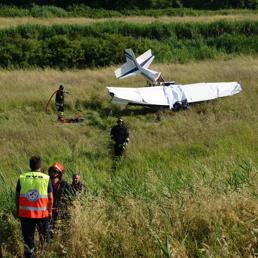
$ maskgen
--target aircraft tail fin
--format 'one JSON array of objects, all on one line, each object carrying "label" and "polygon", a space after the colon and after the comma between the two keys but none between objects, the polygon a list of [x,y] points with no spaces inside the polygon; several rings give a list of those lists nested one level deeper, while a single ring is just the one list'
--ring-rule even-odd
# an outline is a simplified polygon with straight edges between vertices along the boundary
[{"label": "aircraft tail fin", "polygon": [[138,57],[136,58],[132,49],[127,49],[125,50],[126,62],[122,66],[115,71],[116,78],[122,79],[131,76],[139,74],[143,75],[148,80],[153,82],[157,81],[161,74],[162,73],[158,72],[148,69],[149,66],[152,62],[155,57],[156,56],[153,56],[151,51],[150,49]]}]

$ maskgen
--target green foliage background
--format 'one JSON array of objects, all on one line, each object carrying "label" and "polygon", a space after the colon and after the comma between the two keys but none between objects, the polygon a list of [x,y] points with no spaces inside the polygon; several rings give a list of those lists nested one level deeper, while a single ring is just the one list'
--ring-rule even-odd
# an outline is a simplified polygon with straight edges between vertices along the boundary
[{"label": "green foliage background", "polygon": [[0,4],[5,5],[29,6],[34,4],[41,5],[53,5],[63,7],[68,7],[72,5],[78,5],[82,4],[91,7],[95,8],[114,9],[120,10],[121,9],[140,9],[155,8],[178,7],[183,7],[194,8],[209,9],[232,8],[257,8],[258,4],[257,0],[229,0],[225,1],[215,0],[197,0],[193,1],[187,0],[143,0],[139,1],[133,0],[124,1],[120,0],[100,0],[96,1],[92,0],[33,0],[25,0],[27,1],[19,0],[1,0]]},{"label": "green foliage background", "polygon": [[124,62],[123,52],[125,48],[133,48],[136,54],[141,54],[147,49],[151,48],[155,54],[157,62],[178,62],[183,63],[193,60],[200,60],[229,55],[252,54],[256,55],[258,51],[258,22],[254,21],[238,22],[232,22],[220,21],[206,24],[196,23],[184,23],[166,24],[156,23],[145,25],[130,24],[121,22],[108,22],[85,26],[73,25],[56,25],[54,26],[26,25],[8,29],[4,29],[0,31],[0,67],[5,68],[20,68],[39,67],[43,68],[50,67],[63,69],[76,68],[90,68],[107,66]]}]

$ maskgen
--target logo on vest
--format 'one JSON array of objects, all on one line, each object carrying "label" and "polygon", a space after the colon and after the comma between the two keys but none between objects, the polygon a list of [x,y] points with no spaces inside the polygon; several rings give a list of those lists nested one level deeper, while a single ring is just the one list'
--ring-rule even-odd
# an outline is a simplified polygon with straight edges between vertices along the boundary
[{"label": "logo on vest", "polygon": [[26,196],[28,200],[33,202],[37,201],[37,200],[39,197],[39,192],[37,190],[33,189],[34,190],[29,190],[26,195]]}]

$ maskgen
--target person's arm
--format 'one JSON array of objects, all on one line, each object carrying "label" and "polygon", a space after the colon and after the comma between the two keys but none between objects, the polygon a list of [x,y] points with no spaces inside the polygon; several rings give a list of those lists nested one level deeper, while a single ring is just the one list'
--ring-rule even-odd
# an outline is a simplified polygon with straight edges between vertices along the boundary
[{"label": "person's arm", "polygon": [[59,92],[60,91],[56,90],[55,95],[55,101],[57,104],[59,97]]},{"label": "person's arm", "polygon": [[126,128],[126,138],[130,139],[129,138],[129,131],[127,127]]},{"label": "person's arm", "polygon": [[115,131],[114,133],[115,129],[116,128],[112,127],[110,134],[112,140],[114,140],[114,135]]},{"label": "person's arm", "polygon": [[16,192],[16,216],[18,216],[18,215],[19,211],[18,213],[19,209],[19,203],[20,193]]},{"label": "person's arm", "polygon": [[20,181],[20,180],[17,181],[16,190],[16,195],[15,199],[16,205],[16,216],[18,216],[19,206],[20,191],[21,190]]},{"label": "person's arm", "polygon": [[129,131],[127,127],[125,127],[125,137],[124,144],[128,144],[129,142]]},{"label": "person's arm", "polygon": [[48,208],[49,216],[51,219],[52,215],[53,201],[53,192],[49,192],[51,193],[48,193]]},{"label": "person's arm", "polygon": [[50,179],[49,178],[48,189],[48,209],[50,219],[52,216],[52,212],[54,199],[53,194],[53,189],[52,184]]}]

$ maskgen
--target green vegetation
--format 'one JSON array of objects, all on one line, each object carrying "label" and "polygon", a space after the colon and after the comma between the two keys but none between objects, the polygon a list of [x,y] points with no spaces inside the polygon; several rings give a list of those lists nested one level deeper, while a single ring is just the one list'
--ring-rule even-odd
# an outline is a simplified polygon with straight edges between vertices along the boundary
[{"label": "green vegetation", "polygon": [[[63,162],[65,169],[64,179],[70,182],[73,171],[80,171],[83,181],[88,187],[88,192],[74,202],[68,221],[61,222],[47,252],[38,249],[38,257],[50,258],[61,257],[208,257],[220,258],[257,257],[258,223],[258,167],[257,102],[258,60],[258,23],[256,18],[257,10],[227,10],[207,11],[182,8],[188,6],[195,8],[257,8],[257,0],[219,1],[190,1],[186,0],[160,1],[104,1],[110,10],[101,9],[103,1],[87,1],[87,5],[97,9],[79,5],[70,6],[74,1],[50,1],[58,6],[39,6],[33,4],[48,4],[47,0],[38,2],[30,0],[23,6],[23,1],[19,1],[19,7],[5,6],[0,8],[0,17],[25,17],[24,22],[39,21],[33,17],[64,17],[64,23],[68,22],[68,17],[78,17],[109,18],[98,23],[85,26],[64,24],[52,26],[26,25],[0,30],[0,140],[0,244],[4,257],[21,257],[23,248],[19,221],[15,216],[14,198],[16,181],[20,173],[28,169],[28,160],[31,155],[38,154],[44,159],[44,172],[53,161]],[[115,81],[113,72],[117,64],[124,62],[123,50],[128,47],[133,48],[137,56],[151,47],[156,58],[152,69],[162,71],[164,78],[183,83],[199,82],[236,81],[241,83],[243,90],[239,95],[191,106],[189,111],[176,113],[166,110],[160,112],[161,121],[157,123],[155,113],[149,109],[131,107],[126,109],[111,105],[105,87],[109,85],[140,86],[146,83],[140,78],[130,78],[124,81]],[[110,139],[109,132],[117,117],[122,115],[130,130],[130,141],[125,158],[119,163],[116,172],[112,168]],[[66,118],[85,118],[81,124],[58,124],[54,105],[50,106],[50,113],[46,114],[43,109],[49,97],[60,84],[64,84],[67,90],[73,93],[66,98]],[[143,15],[155,17],[165,16],[185,16],[184,20],[162,23],[145,24]],[[125,16],[135,16],[137,25],[119,21],[111,22],[109,17],[119,17],[126,20]],[[213,22],[215,15],[233,15],[233,20]],[[0,1],[0,4],[16,4],[16,0]],[[198,16],[203,19],[198,21],[190,20]],[[21,19],[13,18],[15,24],[20,23]],[[164,7],[182,7],[178,8],[158,9]],[[113,109],[113,117],[108,115]],[[240,13],[241,19],[235,20]],[[47,23],[51,19],[43,19]],[[100,19],[90,19],[94,22]],[[100,67],[114,65],[107,68]]]},{"label": "green vegetation", "polygon": [[94,8],[102,8],[112,10],[137,9],[163,8],[172,7],[185,7],[189,8],[210,9],[236,8],[247,8],[256,9],[258,6],[257,0],[229,0],[225,1],[217,0],[197,0],[193,1],[189,0],[158,0],[160,1],[152,0],[144,0],[140,1],[132,0],[125,1],[119,0],[100,0],[96,1],[92,0],[54,0],[28,0],[24,1],[18,0],[1,0],[0,4],[4,5],[8,5],[28,7],[32,5],[50,5],[68,8],[74,5],[79,5],[83,4],[83,8],[91,7]]},{"label": "green vegetation", "polygon": [[205,24],[197,23],[180,23],[166,24],[156,23],[144,25],[119,22],[109,22],[90,25],[86,26],[70,25],[43,26],[37,25],[31,26],[27,25],[14,28],[5,29],[0,31],[0,67],[7,68],[51,67],[64,69],[73,68],[90,68],[106,66],[124,62],[124,57],[122,54],[125,48],[131,47],[139,54],[145,51],[146,49],[151,48],[155,54],[157,62],[177,62],[184,63],[193,60],[199,60],[212,58],[221,56],[247,54],[250,55],[256,55],[258,51],[257,37],[258,27],[258,22],[253,21],[239,22],[229,22],[222,21]]},{"label": "green vegetation", "polygon": [[[87,184],[89,192],[74,204],[69,221],[60,225],[60,232],[56,235],[49,251],[39,254],[40,257],[60,257],[63,249],[67,252],[67,257],[172,257],[176,255],[183,257],[253,257],[257,251],[257,223],[258,171],[257,100],[258,62],[256,58],[248,57],[239,57],[224,61],[203,61],[198,63],[159,65],[152,67],[165,72],[163,77],[185,83],[203,81],[240,81],[244,91],[234,96],[192,106],[189,111],[176,113],[164,110],[161,114],[161,123],[155,123],[155,114],[150,110],[130,107],[127,111],[111,105],[105,89],[106,84],[117,85],[144,85],[142,78],[132,78],[123,82],[115,80],[113,74],[114,67],[96,70],[66,71],[46,70],[22,71],[0,71],[0,88],[2,93],[0,97],[0,133],[1,137],[0,152],[0,185],[2,245],[5,257],[14,257],[20,255],[22,251],[21,233],[18,220],[13,217],[15,183],[18,175],[28,167],[28,158],[33,154],[40,154],[44,160],[44,171],[55,160],[62,162],[66,168],[65,179],[71,182],[71,174],[76,170],[81,172],[83,181]],[[131,134],[126,157],[116,171],[112,171],[111,151],[109,144],[110,127],[114,124],[118,115],[122,115],[129,127]],[[48,115],[43,110],[48,98],[61,82],[73,93],[67,97],[67,108],[66,117],[81,117],[86,119],[82,124],[57,124],[53,104]],[[107,117],[111,106],[114,112],[114,117]],[[61,251],[59,243],[64,246]]]},{"label": "green vegetation", "polygon": [[188,8],[168,8],[168,6],[164,9],[154,8],[156,9],[150,9],[144,8],[143,10],[135,9],[131,9],[111,10],[100,8],[101,9],[92,8],[82,5],[76,5],[65,8],[54,6],[44,6],[34,5],[29,8],[24,8],[16,6],[0,6],[0,17],[24,17],[28,16],[35,17],[42,17],[46,18],[55,17],[78,17],[101,18],[113,17],[132,16],[150,16],[154,17],[167,16],[200,16],[223,15],[241,14],[246,15],[257,13],[257,10],[243,9],[226,9],[209,11],[207,10],[199,10]]}]

